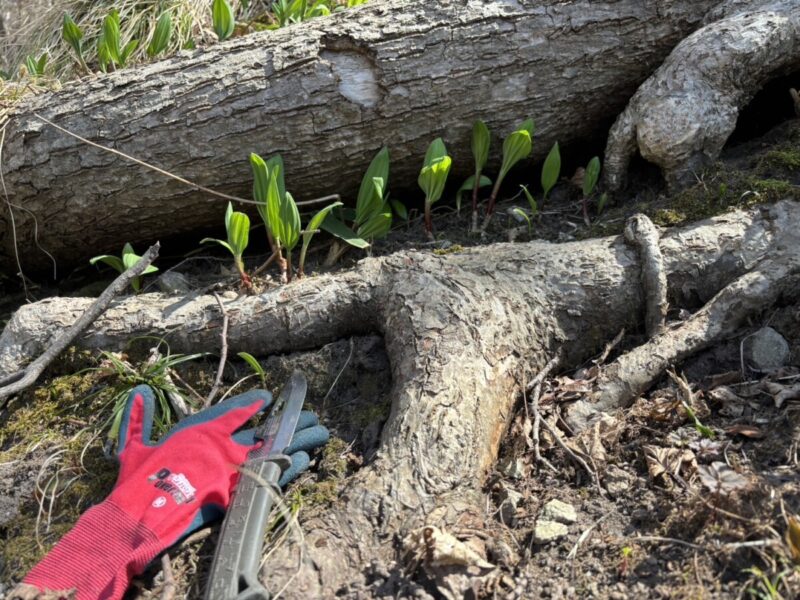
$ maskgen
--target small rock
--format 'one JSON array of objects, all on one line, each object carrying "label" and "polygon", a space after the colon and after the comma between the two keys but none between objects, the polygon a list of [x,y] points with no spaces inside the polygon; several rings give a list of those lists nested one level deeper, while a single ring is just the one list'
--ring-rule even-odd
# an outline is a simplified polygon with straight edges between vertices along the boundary
[{"label": "small rock", "polygon": [[629,490],[635,477],[626,471],[614,465],[609,466],[604,475],[604,485],[609,494],[613,497],[621,496]]},{"label": "small rock", "polygon": [[514,489],[504,486],[500,494],[500,515],[503,523],[512,527],[516,525],[516,516],[517,510],[523,498],[523,495]]},{"label": "small rock", "polygon": [[525,474],[524,471],[523,461],[519,458],[510,457],[507,461],[500,466],[500,471],[508,477],[518,480],[523,478]]},{"label": "small rock", "polygon": [[545,544],[565,537],[568,533],[568,528],[565,524],[544,520],[538,520],[534,528],[533,535],[534,542],[538,544]]},{"label": "small rock", "polygon": [[571,524],[577,522],[577,516],[575,508],[570,504],[555,499],[548,502],[541,511],[539,518],[544,521],[552,521],[564,524]]},{"label": "small rock", "polygon": [[161,291],[168,294],[188,294],[192,289],[186,276],[176,271],[167,271],[158,277],[156,284]]},{"label": "small rock", "polygon": [[777,369],[787,364],[790,356],[790,347],[784,337],[771,327],[764,327],[744,340],[745,352],[745,357],[749,365],[758,370],[765,371]]}]

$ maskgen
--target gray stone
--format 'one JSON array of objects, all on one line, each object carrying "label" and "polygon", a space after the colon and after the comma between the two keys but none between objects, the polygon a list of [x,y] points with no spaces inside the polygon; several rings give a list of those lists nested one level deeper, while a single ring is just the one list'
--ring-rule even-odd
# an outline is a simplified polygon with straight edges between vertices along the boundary
[{"label": "gray stone", "polygon": [[533,535],[534,542],[538,544],[544,544],[561,539],[568,534],[568,528],[565,524],[544,520],[538,520],[534,528]]},{"label": "gray stone", "polygon": [[186,276],[176,271],[167,271],[159,276],[156,283],[157,287],[163,292],[169,294],[188,294],[192,289]]},{"label": "gray stone", "polygon": [[523,478],[525,476],[523,462],[520,458],[509,457],[504,463],[499,466],[499,470],[505,475],[510,478],[518,480]]},{"label": "gray stone", "polygon": [[545,521],[552,521],[564,524],[571,524],[577,522],[577,514],[575,508],[570,504],[555,499],[548,502],[544,507],[539,515],[539,519]]},{"label": "gray stone", "polygon": [[604,485],[609,494],[615,498],[629,491],[635,478],[635,476],[612,464],[606,471],[604,475]]},{"label": "gray stone", "polygon": [[500,505],[500,513],[499,513],[503,523],[513,527],[516,523],[517,518],[516,517],[517,510],[524,496],[519,492],[511,488],[504,487],[500,495],[501,504]]},{"label": "gray stone", "polygon": [[790,348],[788,342],[777,331],[770,327],[764,327],[744,340],[745,357],[748,364],[754,369],[764,371],[777,369],[787,364],[790,356]]}]

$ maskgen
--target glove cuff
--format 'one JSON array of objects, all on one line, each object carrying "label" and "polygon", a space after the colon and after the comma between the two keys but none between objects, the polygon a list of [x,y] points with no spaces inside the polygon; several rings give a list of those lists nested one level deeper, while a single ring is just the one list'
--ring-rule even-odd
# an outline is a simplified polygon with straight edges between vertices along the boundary
[{"label": "glove cuff", "polygon": [[144,570],[147,565],[164,548],[151,530],[135,520],[111,501],[107,500],[85,511],[74,528],[61,539],[41,562],[35,566],[25,578],[24,583],[34,585],[41,590],[64,591],[77,588],[77,600],[110,599],[121,598],[128,586],[130,579]]}]

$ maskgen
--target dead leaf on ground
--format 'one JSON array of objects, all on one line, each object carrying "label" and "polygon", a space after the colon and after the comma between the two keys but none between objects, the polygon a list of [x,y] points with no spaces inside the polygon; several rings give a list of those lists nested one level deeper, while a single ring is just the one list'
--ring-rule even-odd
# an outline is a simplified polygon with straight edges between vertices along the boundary
[{"label": "dead leaf on ground", "polygon": [[800,563],[800,519],[794,516],[789,516],[787,524],[787,530],[785,536],[785,540],[790,551],[791,556],[795,563]]},{"label": "dead leaf on ground", "polygon": [[427,567],[462,566],[475,566],[485,569],[493,569],[494,565],[488,562],[467,544],[459,540],[451,534],[435,526],[426,526],[412,531],[402,540],[408,562],[417,566],[421,564]]},{"label": "dead leaf on ground", "polygon": [[650,477],[654,479],[664,475],[669,475],[680,476],[683,471],[690,468],[697,469],[697,463],[695,455],[690,449],[667,448],[649,445],[643,447]]},{"label": "dead leaf on ground", "polygon": [[710,399],[722,405],[719,412],[722,416],[734,418],[740,417],[744,414],[747,403],[746,399],[737,394],[734,390],[727,386],[720,386],[709,391],[708,395]]},{"label": "dead leaf on ground", "polygon": [[763,438],[765,434],[761,429],[755,426],[747,424],[737,424],[725,429],[724,430],[726,434],[733,436],[739,435],[747,438],[756,439]]},{"label": "dead leaf on ground", "polygon": [[765,386],[768,392],[772,395],[776,408],[781,408],[785,402],[800,398],[800,384],[797,384],[789,386],[774,382],[766,382]]},{"label": "dead leaf on ground", "polygon": [[716,461],[708,465],[701,465],[698,469],[698,473],[701,481],[706,488],[715,493],[719,493],[727,495],[736,490],[745,489],[750,486],[750,482],[748,478],[736,472],[724,462]]},{"label": "dead leaf on ground", "polygon": [[732,384],[741,383],[741,371],[728,371],[726,372],[709,376],[707,388],[712,389]]}]

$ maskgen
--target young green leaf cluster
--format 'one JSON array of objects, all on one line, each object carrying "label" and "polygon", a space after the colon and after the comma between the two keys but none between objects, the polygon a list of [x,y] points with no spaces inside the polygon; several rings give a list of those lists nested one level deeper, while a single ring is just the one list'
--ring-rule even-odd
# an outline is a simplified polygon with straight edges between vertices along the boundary
[{"label": "young green leaf cluster", "polygon": [[241,279],[242,285],[247,289],[252,289],[252,283],[245,269],[243,258],[243,254],[249,243],[250,219],[245,213],[234,211],[231,203],[229,201],[225,215],[225,224],[227,235],[227,240],[222,240],[211,238],[204,238],[200,243],[215,242],[224,247],[230,252],[234,259],[234,262]]},{"label": "young green leaf cluster", "polygon": [[[141,257],[135,253],[130,243],[126,243],[123,248],[121,257],[110,255],[100,255],[92,258],[89,262],[93,265],[98,262],[102,262],[110,266],[120,273],[124,272],[131,268],[138,262]],[[136,277],[131,282],[131,286],[137,294],[141,288],[141,277]],[[150,265],[144,270],[143,275],[150,274],[158,271],[157,267]]]},{"label": "young green leaf cluster", "polygon": [[433,240],[433,231],[431,213],[431,206],[440,199],[443,193],[452,163],[452,159],[447,153],[446,146],[441,138],[436,138],[428,147],[418,179],[418,184],[425,194],[424,212],[425,216],[425,228],[429,238]]}]

